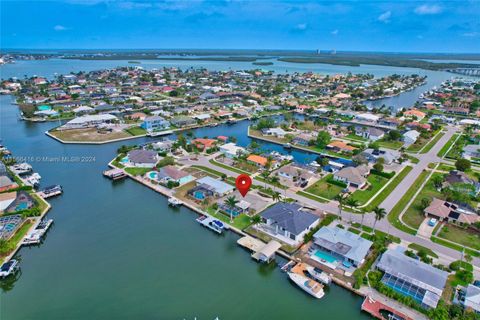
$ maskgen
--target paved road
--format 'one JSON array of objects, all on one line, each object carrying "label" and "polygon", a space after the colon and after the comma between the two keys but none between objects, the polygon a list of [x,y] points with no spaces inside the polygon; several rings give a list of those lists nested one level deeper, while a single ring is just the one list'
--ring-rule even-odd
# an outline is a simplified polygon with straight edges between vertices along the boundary
[{"label": "paved road", "polygon": [[[443,261],[453,261],[458,260],[463,256],[460,252],[435,243],[429,239],[411,235],[395,228],[389,222],[386,218],[375,223],[375,218],[373,213],[367,213],[363,215],[342,211],[342,218],[348,222],[353,222],[362,223],[367,226],[373,227],[386,233],[398,237],[404,241],[410,243],[417,243],[434,251],[440,256]],[[436,156],[440,150],[449,140],[455,133],[457,129],[453,127],[449,127],[446,132],[432,148],[428,153],[415,155],[420,161],[388,197],[384,201],[381,206],[389,212],[413,184],[420,173],[432,162],[440,162],[443,160]],[[337,202],[321,203],[311,199],[301,196],[290,190],[278,190],[281,194],[298,201],[308,206],[322,210],[328,213],[339,215],[340,211]],[[199,165],[207,167],[230,176],[236,177],[238,174],[234,172],[210,163],[209,160],[214,158],[217,155],[212,155],[205,157],[199,157],[198,160],[191,160],[187,158],[179,161],[183,165]],[[480,259],[474,258],[473,263],[476,267],[475,274],[480,277]],[[263,182],[253,180],[254,185],[265,186]]]}]

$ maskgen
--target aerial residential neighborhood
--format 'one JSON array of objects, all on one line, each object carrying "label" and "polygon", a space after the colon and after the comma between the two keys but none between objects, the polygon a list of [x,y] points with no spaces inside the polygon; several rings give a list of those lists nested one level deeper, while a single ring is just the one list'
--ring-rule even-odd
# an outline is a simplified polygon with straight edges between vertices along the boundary
[{"label": "aerial residential neighborhood", "polygon": [[19,1],[1,2],[0,93],[0,319],[281,319],[480,320],[480,65],[479,28],[480,4],[475,1],[311,1],[307,0],[223,1],[103,1]]}]

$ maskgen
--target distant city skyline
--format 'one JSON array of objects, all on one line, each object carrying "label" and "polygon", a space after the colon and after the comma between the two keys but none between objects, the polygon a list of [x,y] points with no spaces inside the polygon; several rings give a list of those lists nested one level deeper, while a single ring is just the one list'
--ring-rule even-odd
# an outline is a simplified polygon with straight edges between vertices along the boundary
[{"label": "distant city skyline", "polygon": [[159,49],[173,48],[180,49],[257,49],[314,50],[408,52],[480,53],[480,1],[366,1],[362,2],[344,1],[183,1],[168,0],[160,1],[54,0],[50,1],[2,1],[0,15],[1,48],[48,49]]}]

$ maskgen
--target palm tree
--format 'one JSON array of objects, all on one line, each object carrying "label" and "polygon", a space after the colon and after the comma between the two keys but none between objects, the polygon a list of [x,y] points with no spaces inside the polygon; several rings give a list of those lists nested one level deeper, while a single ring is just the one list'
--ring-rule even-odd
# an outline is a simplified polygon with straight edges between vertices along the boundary
[{"label": "palm tree", "polygon": [[338,201],[339,211],[340,220],[342,220],[342,207],[345,199],[344,198],[342,194],[339,194],[335,196],[334,200]]},{"label": "palm tree", "polygon": [[272,199],[275,201],[273,202],[278,202],[280,199],[280,193],[276,191],[275,190],[272,194]]},{"label": "palm tree", "polygon": [[233,219],[233,210],[235,209],[236,205],[239,201],[234,197],[236,196],[229,196],[231,197],[227,197],[226,201],[225,199],[225,204],[229,207],[230,211],[230,220],[232,223]]},{"label": "palm tree", "polygon": [[376,207],[373,210],[373,211],[375,214],[375,219],[373,227],[373,232],[375,235],[375,229],[377,221],[378,221],[384,218],[386,214],[386,210],[384,208]]},{"label": "palm tree", "polygon": [[353,209],[357,208],[359,205],[358,201],[355,199],[351,197],[350,197],[346,199],[346,205]]},{"label": "palm tree", "polygon": [[267,187],[267,181],[269,174],[269,172],[268,171],[264,171],[260,174],[261,176],[264,180],[265,186],[265,190]]},{"label": "palm tree", "polygon": [[270,183],[274,186],[274,190],[276,190],[276,188],[280,180],[278,176],[272,176],[270,179]]}]

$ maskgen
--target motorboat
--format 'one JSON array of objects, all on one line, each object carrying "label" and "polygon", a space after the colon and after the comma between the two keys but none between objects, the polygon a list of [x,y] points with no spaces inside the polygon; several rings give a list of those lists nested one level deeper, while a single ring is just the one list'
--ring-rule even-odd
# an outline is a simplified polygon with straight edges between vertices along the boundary
[{"label": "motorboat", "polygon": [[14,274],[18,271],[19,267],[18,261],[14,259],[12,259],[4,263],[0,266],[0,278],[2,278],[2,279]]},{"label": "motorboat", "polygon": [[171,197],[169,198],[168,199],[168,204],[173,207],[176,207],[182,205],[182,202],[176,198],[172,197]]},{"label": "motorboat", "polygon": [[309,266],[311,267],[307,267],[306,269],[309,275],[313,277],[316,280],[326,285],[329,285],[331,282],[331,278],[326,273],[321,270],[317,268],[313,267]]},{"label": "motorboat", "polygon": [[306,292],[318,299],[323,298],[324,294],[323,286],[319,283],[302,275],[293,272],[289,272],[288,275],[291,280],[299,287]]}]

